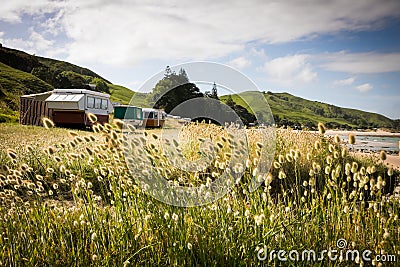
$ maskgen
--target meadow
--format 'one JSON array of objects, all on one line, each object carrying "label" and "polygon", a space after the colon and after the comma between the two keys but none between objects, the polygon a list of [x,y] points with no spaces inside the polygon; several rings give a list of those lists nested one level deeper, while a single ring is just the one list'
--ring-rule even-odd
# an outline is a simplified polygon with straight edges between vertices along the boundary
[{"label": "meadow", "polygon": [[[161,131],[148,131],[143,137],[130,127],[125,128],[119,120],[113,124],[95,125],[92,132],[54,128],[46,121],[47,128],[6,124],[0,125],[0,265],[7,266],[245,266],[272,265],[299,266],[396,266],[400,260],[400,225],[399,220],[400,198],[390,193],[398,182],[399,172],[383,164],[385,154],[381,152],[381,158],[360,158],[347,150],[338,137],[328,137],[322,134],[282,129],[276,129],[275,153],[272,158],[265,158],[260,152],[265,145],[257,130],[248,129],[249,145],[248,157],[243,165],[237,166],[245,175],[233,181],[232,189],[223,197],[207,205],[190,207],[178,207],[166,204],[151,197],[136,178],[146,173],[141,164],[149,159],[156,171],[173,184],[206,188],[230,167],[231,149],[237,145],[223,128],[211,124],[191,123],[182,129],[182,143],[173,145],[190,160],[195,162],[204,152],[199,144],[209,137],[213,137],[209,147],[216,154],[207,170],[190,171],[175,167],[159,145]],[[263,160],[272,160],[269,173],[260,175],[257,166]],[[249,182],[255,178],[262,185],[253,192],[249,191]],[[370,249],[369,261],[360,253]],[[309,253],[310,249],[316,251],[316,257]],[[294,250],[300,252],[288,254]]]}]

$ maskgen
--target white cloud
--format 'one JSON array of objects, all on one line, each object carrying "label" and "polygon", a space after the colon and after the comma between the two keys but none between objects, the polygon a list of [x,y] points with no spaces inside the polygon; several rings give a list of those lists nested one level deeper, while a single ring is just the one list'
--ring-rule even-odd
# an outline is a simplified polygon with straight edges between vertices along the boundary
[{"label": "white cloud", "polygon": [[30,33],[28,41],[20,38],[5,38],[4,34],[0,34],[0,41],[4,46],[11,47],[16,49],[20,49],[28,53],[33,54],[40,52],[46,53],[49,49],[54,50],[53,47],[54,41],[50,40],[48,40],[41,35],[41,34],[37,32],[32,29],[30,29]]},{"label": "white cloud", "polygon": [[373,86],[371,84],[367,83],[360,85],[355,88],[357,90],[363,93],[369,91],[373,89]]},{"label": "white cloud", "polygon": [[248,1],[214,0],[200,1],[139,1],[119,0],[115,1],[95,0],[34,1],[14,0],[12,1],[3,1],[0,13],[0,20],[18,22],[23,14],[53,14],[53,18],[47,19],[44,26],[48,27],[47,31],[57,34],[62,27],[70,41],[68,46],[69,60],[76,62],[82,62],[128,65],[148,59],[177,59],[182,60],[201,59],[213,59],[243,50],[249,42],[257,44],[283,43],[306,38],[311,38],[317,35],[342,31],[375,29],[383,19],[400,15],[400,1],[388,0],[383,3],[379,1],[356,1],[338,0],[326,2],[317,0],[305,1],[268,1],[260,0]]},{"label": "white cloud", "polygon": [[251,47],[250,51],[250,55],[254,56],[258,58],[265,58],[267,57],[264,49],[259,49],[259,50],[253,47]]},{"label": "white cloud", "polygon": [[251,65],[251,61],[244,57],[238,57],[228,62],[227,64],[233,67],[238,69],[242,69],[250,66]]},{"label": "white cloud", "polygon": [[39,51],[44,51],[48,49],[53,45],[54,41],[50,40],[47,40],[40,34],[38,32],[32,31],[30,35],[30,40],[32,44],[32,47],[38,50]]},{"label": "white cloud", "polygon": [[346,79],[338,80],[334,81],[334,83],[333,84],[337,86],[345,86],[353,84],[355,80],[355,77],[350,77]]},{"label": "white cloud", "polygon": [[54,1],[50,0],[33,1],[19,0],[14,0],[10,1],[2,1],[0,11],[0,20],[12,23],[16,23],[21,22],[22,17],[24,14],[35,15],[40,15],[53,12],[58,9],[64,7],[63,1],[58,0]]},{"label": "white cloud", "polygon": [[11,38],[11,39],[0,37],[0,41],[3,45],[4,46],[22,50],[27,53],[28,53],[32,54],[36,52],[32,49],[32,42],[18,38]]},{"label": "white cloud", "polygon": [[355,53],[339,52],[337,53],[328,53],[316,56],[317,59],[322,61],[320,66],[325,69],[330,71],[334,71],[350,73],[357,74],[370,74],[375,73],[396,72],[400,72],[400,53]]},{"label": "white cloud", "polygon": [[271,80],[280,84],[288,86],[309,83],[313,81],[317,78],[317,73],[313,71],[311,65],[308,61],[309,55],[305,54],[298,54],[296,55],[290,55],[283,57],[276,58],[266,62],[263,67],[259,68],[260,71],[266,72]]},{"label": "white cloud", "polygon": [[57,12],[55,16],[48,18],[47,18],[45,22],[41,23],[40,27],[47,33],[49,33],[55,36],[57,36],[61,31],[62,33],[63,29],[61,25],[61,21],[63,17],[65,11],[61,10]]}]

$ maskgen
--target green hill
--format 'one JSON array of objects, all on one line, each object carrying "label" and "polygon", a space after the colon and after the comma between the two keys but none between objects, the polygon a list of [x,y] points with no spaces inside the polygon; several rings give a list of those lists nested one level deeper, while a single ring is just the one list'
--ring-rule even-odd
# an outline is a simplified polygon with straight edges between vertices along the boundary
[{"label": "green hill", "polygon": [[[64,71],[68,71],[73,72],[80,75],[93,78],[95,77],[99,78],[103,80],[107,83],[111,83],[91,70],[84,68],[78,66],[67,62],[31,55],[25,52],[18,50],[5,47],[0,47],[0,62],[1,62],[13,68],[29,73],[31,73],[46,81],[50,84],[52,84],[52,79],[54,80],[56,76],[60,73]],[[43,77],[39,77],[40,74]]]},{"label": "green hill", "polygon": [[[247,103],[251,106],[255,107],[256,110],[260,110],[258,100],[263,96],[268,102],[277,125],[284,125],[293,127],[300,126],[311,128],[316,128],[318,122],[323,122],[329,128],[396,128],[396,123],[392,120],[384,116],[379,114],[352,109],[339,107],[332,105],[316,101],[312,101],[297,97],[287,93],[275,93],[269,92],[265,93],[252,91],[249,91],[238,94],[232,95],[233,101],[249,109]],[[224,102],[229,97],[227,96],[220,97]]]},{"label": "green hill", "polygon": [[129,104],[131,101],[133,96],[135,95],[135,100],[134,98],[135,105],[143,107],[150,107],[148,102],[147,95],[148,94],[137,92],[135,92],[125,87],[119,85],[109,84],[110,89],[111,101],[113,102],[117,102],[123,104]]},{"label": "green hill", "polygon": [[73,72],[84,76],[95,77],[99,78],[103,80],[107,83],[111,84],[112,83],[94,72],[86,68],[80,67],[76,65],[63,61],[56,60],[48,58],[41,57],[37,57],[40,63],[41,63],[49,68],[56,70],[63,71],[71,71]]},{"label": "green hill", "polygon": [[31,55],[22,51],[17,50],[4,47],[0,47],[0,61],[10,67],[33,75],[45,82],[49,84],[54,88],[84,88],[89,89],[91,88],[89,84],[96,84],[96,91],[109,93],[109,86],[110,82],[89,69],[80,67],[76,65],[67,62]]},{"label": "green hill", "polygon": [[15,69],[4,64],[0,62],[0,122],[15,122],[18,120],[19,96],[24,94],[37,93],[48,91],[53,89],[53,87],[40,79],[31,74]]},{"label": "green hill", "polygon": [[118,85],[109,84],[110,91],[111,97],[111,101],[116,102],[118,102],[122,104],[127,104],[131,101],[130,100],[135,93],[134,91],[130,90],[125,87]]}]

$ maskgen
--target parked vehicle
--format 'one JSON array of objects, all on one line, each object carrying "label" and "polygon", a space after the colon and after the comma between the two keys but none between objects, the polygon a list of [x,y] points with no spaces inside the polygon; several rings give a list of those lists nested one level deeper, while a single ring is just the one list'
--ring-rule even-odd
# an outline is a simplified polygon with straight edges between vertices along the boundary
[{"label": "parked vehicle", "polygon": [[142,108],[143,115],[143,119],[146,127],[163,127],[165,123],[166,114],[164,111],[156,109],[148,108]]},{"label": "parked vehicle", "polygon": [[42,125],[42,117],[47,117],[53,121],[57,126],[78,127],[85,127],[93,124],[88,117],[88,112],[96,115],[98,122],[103,123],[109,122],[109,114],[113,112],[113,107],[110,99],[110,95],[85,89],[56,89],[52,91],[38,94],[25,95],[20,97],[20,123],[27,125]]},{"label": "parked vehicle", "polygon": [[97,122],[102,123],[109,123],[109,114],[114,113],[114,117],[122,120],[135,126],[145,125],[145,127],[163,127],[165,123],[166,113],[161,110],[149,108],[143,108],[135,106],[118,104],[114,106],[110,100],[110,95],[86,89],[55,89],[52,91],[36,94],[24,95],[20,97],[20,123],[26,125],[42,125],[42,118],[46,117],[52,120],[57,126],[74,127],[82,127],[91,126],[93,123],[89,120],[88,113],[94,114],[97,118]]},{"label": "parked vehicle", "polygon": [[114,118],[120,119],[124,121],[126,123],[130,124],[134,126],[141,126],[143,122],[143,115],[142,108],[140,107],[128,105],[114,105]]}]

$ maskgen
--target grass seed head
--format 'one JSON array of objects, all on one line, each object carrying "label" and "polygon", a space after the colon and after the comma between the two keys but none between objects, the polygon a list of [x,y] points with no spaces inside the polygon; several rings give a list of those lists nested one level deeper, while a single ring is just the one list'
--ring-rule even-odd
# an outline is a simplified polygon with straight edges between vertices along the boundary
[{"label": "grass seed head", "polygon": [[87,116],[88,118],[91,123],[95,123],[97,120],[97,116],[92,113],[87,113]]},{"label": "grass seed head", "polygon": [[77,143],[82,143],[83,141],[83,139],[81,137],[77,136],[76,135],[74,139],[75,143],[79,144]]},{"label": "grass seed head", "polygon": [[96,133],[98,133],[102,131],[99,129],[99,125],[96,124],[92,126],[92,130]]},{"label": "grass seed head", "polygon": [[122,120],[118,119],[114,119],[113,122],[114,125],[120,130],[122,130],[123,129],[125,124]]},{"label": "grass seed head", "polygon": [[323,123],[319,122],[318,125],[318,129],[320,134],[325,134],[326,130],[325,125]]},{"label": "grass seed head", "polygon": [[280,170],[278,176],[279,179],[285,179],[286,177],[286,175],[284,171],[282,170]]},{"label": "grass seed head", "polygon": [[317,151],[318,150],[321,148],[321,142],[317,140],[316,142],[315,140],[314,147]]},{"label": "grass seed head", "polygon": [[135,132],[136,130],[135,126],[134,126],[130,124],[126,124],[127,128],[130,132]]},{"label": "grass seed head", "polygon": [[53,155],[56,151],[56,149],[54,147],[50,146],[48,148],[48,153],[49,155]]},{"label": "grass seed head", "polygon": [[68,134],[72,137],[74,137],[78,136],[78,133],[74,131],[70,130],[69,132],[68,130]]},{"label": "grass seed head", "polygon": [[9,158],[10,156],[10,160],[11,158],[12,160],[17,158],[17,152],[15,150],[11,149],[7,149],[7,154]]},{"label": "grass seed head", "polygon": [[118,135],[116,131],[112,131],[111,133],[111,137],[113,140],[117,140],[118,139]]},{"label": "grass seed head", "polygon": [[43,125],[46,129],[53,128],[55,125],[53,121],[48,118],[44,117],[42,119],[42,123]]},{"label": "grass seed head", "polygon": [[28,145],[26,145],[26,150],[31,153],[35,150],[34,149],[32,146]]},{"label": "grass seed head", "polygon": [[383,162],[384,161],[387,159],[387,155],[385,151],[382,150],[380,153],[380,158]]},{"label": "grass seed head", "polygon": [[348,135],[349,143],[349,144],[354,145],[356,141],[355,135],[354,134],[350,134]]}]

